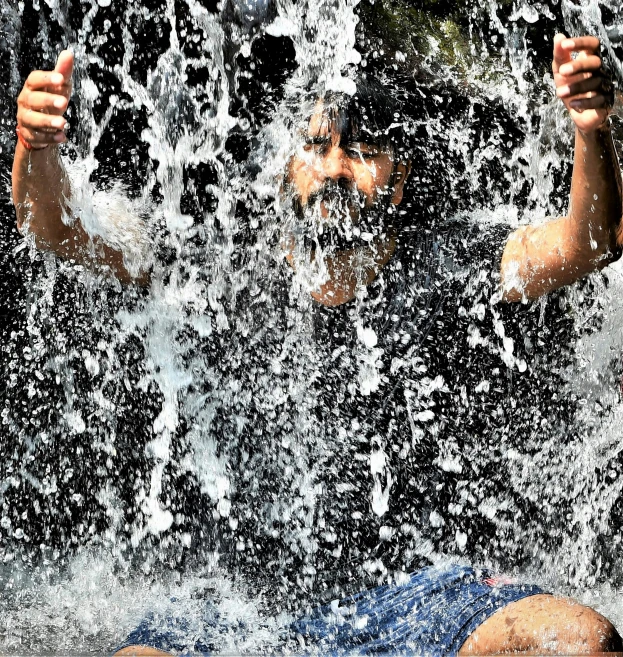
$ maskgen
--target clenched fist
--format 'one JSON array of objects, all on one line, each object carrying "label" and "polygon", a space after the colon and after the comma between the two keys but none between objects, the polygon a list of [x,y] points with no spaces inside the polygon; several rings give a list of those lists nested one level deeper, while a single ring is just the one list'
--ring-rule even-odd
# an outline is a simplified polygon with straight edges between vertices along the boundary
[{"label": "clenched fist", "polygon": [[[557,96],[562,99],[578,129],[585,133],[589,133],[599,129],[607,122],[614,101],[612,81],[603,68],[600,52],[600,42],[598,38],[591,36],[568,38],[561,33],[554,37],[554,51],[553,70]],[[576,59],[572,58],[573,53],[577,53]]]},{"label": "clenched fist", "polygon": [[34,71],[29,75],[21,92],[18,97],[17,124],[20,137],[35,150],[44,149],[50,144],[58,144],[64,142],[66,138],[64,130],[66,121],[63,115],[67,108],[72,88],[72,77],[74,61],[73,53],[66,50],[60,53],[54,71]]}]

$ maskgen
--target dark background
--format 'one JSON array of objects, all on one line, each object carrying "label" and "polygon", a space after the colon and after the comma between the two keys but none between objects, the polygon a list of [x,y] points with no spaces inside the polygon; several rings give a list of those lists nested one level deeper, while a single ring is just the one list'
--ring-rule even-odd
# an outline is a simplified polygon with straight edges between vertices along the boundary
[{"label": "dark background", "polygon": [[[131,526],[137,512],[133,502],[138,481],[148,482],[150,467],[144,448],[160,400],[156,389],[136,400],[131,389],[141,375],[142,346],[131,342],[118,351],[134,378],[128,391],[121,386],[110,392],[118,409],[115,427],[101,426],[101,432],[114,430],[118,438],[116,455],[105,454],[93,443],[67,432],[53,432],[49,441],[32,445],[23,436],[36,434],[58,425],[68,389],[80,389],[81,359],[75,358],[76,382],[37,383],[37,370],[45,365],[59,344],[64,354],[94,347],[98,334],[92,323],[92,303],[68,267],[61,268],[54,289],[54,313],[39,322],[46,334],[38,337],[28,330],[29,304],[46,259],[26,247],[15,228],[15,217],[10,198],[10,171],[15,138],[15,100],[30,70],[52,68],[57,51],[77,38],[87,5],[76,1],[61,4],[66,21],[61,26],[47,5],[26,0],[22,12],[7,2],[0,13],[0,69],[7,72],[0,97],[0,163],[4,193],[0,201],[0,467],[1,515],[25,531],[27,539],[19,541],[0,531],[0,553],[17,549],[25,560],[37,560],[40,554],[56,550],[68,553],[109,527],[110,519],[96,494],[108,480],[115,480],[126,514],[122,523]],[[99,162],[98,183],[105,187],[121,177],[130,190],[139,190],[151,166],[144,144],[137,137],[146,125],[145,113],[139,110],[114,114],[108,132],[95,153]],[[479,2],[411,1],[409,20],[420,38],[428,32],[438,34],[442,21],[451,21],[463,48],[469,46],[468,34],[495,59],[504,57],[504,41]],[[232,111],[260,125],[271,105],[258,85],[267,80],[275,94],[294,62],[290,44],[267,37],[256,42],[251,60],[256,66],[252,79],[242,79]],[[168,32],[159,3],[153,1],[141,4],[152,10],[150,18],[129,27],[137,46],[132,72],[142,82],[168,44]],[[90,34],[102,34],[104,21],[109,20],[108,41],[99,51],[108,66],[88,68],[89,77],[101,88],[124,97],[110,68],[119,63],[123,53],[119,3],[98,10]],[[564,26],[560,3],[549,1],[548,7],[554,18],[543,17],[531,24],[520,20],[513,24],[524,36],[537,81],[550,65],[552,36]],[[103,285],[101,294],[106,300],[104,316],[99,317],[103,330],[114,328],[114,311],[121,299],[115,285]],[[78,129],[81,113],[78,70],[76,101],[69,110],[72,138],[78,151],[85,146],[87,136]],[[227,151],[240,161],[246,157],[250,144],[246,135],[232,135]],[[189,34],[183,43],[188,55],[200,48],[192,40],[193,24],[184,25],[182,2],[178,5],[178,26]],[[58,478],[56,490],[50,493],[34,486],[24,474],[24,465],[42,481]],[[363,11],[387,10],[386,21],[398,10],[393,3],[377,3],[372,9],[363,5]],[[513,3],[501,2],[497,16],[508,26]],[[492,109],[483,102],[476,107],[486,125]],[[28,358],[37,340],[46,343],[40,357]],[[521,137],[521,126],[506,125],[514,140]],[[80,401],[83,412],[96,411],[88,398]],[[185,209],[191,211],[197,195],[188,195]],[[568,191],[563,185],[557,203],[562,206]],[[502,177],[504,171],[492,169],[488,175]],[[63,474],[71,467],[72,474],[63,485]],[[83,497],[79,504],[72,500],[77,492]],[[211,203],[210,197],[198,199],[205,206]],[[195,522],[201,525],[201,512],[197,509]],[[199,174],[209,181],[211,173],[207,170]],[[95,104],[93,111],[96,117],[102,108]],[[27,394],[32,383],[36,394]],[[124,476],[131,469],[133,477]]]}]

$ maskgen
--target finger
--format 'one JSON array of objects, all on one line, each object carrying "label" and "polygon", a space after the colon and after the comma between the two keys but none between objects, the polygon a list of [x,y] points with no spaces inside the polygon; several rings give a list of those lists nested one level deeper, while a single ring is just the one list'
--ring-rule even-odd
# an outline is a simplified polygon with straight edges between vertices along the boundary
[{"label": "finger", "polygon": [[64,117],[41,113],[27,108],[19,107],[17,115],[17,120],[21,130],[22,125],[30,130],[51,131],[63,130],[67,122]]},{"label": "finger", "polygon": [[21,101],[26,109],[31,109],[40,112],[47,112],[51,114],[58,115],[62,114],[68,106],[68,98],[63,95],[59,95],[38,91],[30,91]]},{"label": "finger", "polygon": [[65,79],[62,74],[54,71],[32,71],[28,77],[25,84],[26,87],[31,90],[42,90],[48,87],[60,87],[65,83]]},{"label": "finger", "polygon": [[555,74],[555,80],[557,88],[563,86],[570,85],[597,77],[598,74],[591,72],[585,72],[574,75],[568,76],[563,76],[559,74]]},{"label": "finger", "polygon": [[70,81],[72,77],[74,65],[74,54],[69,50],[63,50],[58,57],[55,68],[55,72],[62,74],[66,82]]},{"label": "finger", "polygon": [[581,37],[576,37],[563,40],[560,44],[561,49],[569,53],[573,52],[588,51],[591,53],[598,53],[600,48],[600,41],[597,37],[591,36],[585,36]]},{"label": "finger", "polygon": [[581,99],[574,99],[569,104],[571,108],[577,111],[582,111],[592,109],[602,109],[610,107],[610,100],[604,94],[598,94],[592,97]]},{"label": "finger", "polygon": [[558,33],[554,38],[554,50],[553,69],[554,73],[558,73],[560,67],[566,63],[572,61],[570,52],[562,48],[561,45],[568,38],[563,34]]},{"label": "finger", "polygon": [[559,67],[558,73],[564,76],[573,75],[584,72],[598,72],[602,65],[602,62],[600,57],[596,55],[590,55],[585,57],[576,59],[570,62],[568,62]]},{"label": "finger", "polygon": [[30,129],[24,126],[20,126],[20,133],[23,138],[35,147],[47,144],[56,144],[63,143],[68,139],[63,131],[46,132]]},{"label": "finger", "polygon": [[589,92],[596,91],[602,88],[604,84],[604,79],[596,76],[592,76],[587,79],[577,83],[560,86],[556,90],[557,96],[560,98],[570,98],[570,97]]}]

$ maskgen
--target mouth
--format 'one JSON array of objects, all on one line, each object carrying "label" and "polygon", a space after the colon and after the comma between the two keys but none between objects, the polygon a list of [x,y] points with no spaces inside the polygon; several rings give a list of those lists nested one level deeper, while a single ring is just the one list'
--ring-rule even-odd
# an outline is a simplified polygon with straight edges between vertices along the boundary
[{"label": "mouth", "polygon": [[312,206],[317,203],[317,213],[320,217],[323,223],[330,225],[336,225],[344,222],[348,220],[354,225],[358,223],[364,203],[363,199],[358,198],[354,193],[348,197],[344,195],[324,194],[320,198],[312,196],[308,202],[307,206]]},{"label": "mouth", "polygon": [[330,184],[309,196],[305,205],[299,197],[292,198],[293,215],[285,228],[289,238],[299,250],[313,258],[319,250],[325,255],[354,248],[360,240],[362,232],[360,225],[365,209],[365,198],[355,189],[350,189],[338,184]]}]

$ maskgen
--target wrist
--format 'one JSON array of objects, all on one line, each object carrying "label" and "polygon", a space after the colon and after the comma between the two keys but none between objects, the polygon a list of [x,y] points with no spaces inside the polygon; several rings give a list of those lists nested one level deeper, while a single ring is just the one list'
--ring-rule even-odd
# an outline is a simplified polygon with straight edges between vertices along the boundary
[{"label": "wrist", "polygon": [[26,150],[30,151],[43,150],[47,148],[49,144],[38,145],[40,146],[35,146],[26,139],[21,132],[18,124],[16,127],[16,133],[18,141]]},{"label": "wrist", "polygon": [[607,134],[607,135],[611,134],[611,121],[609,116],[595,131],[596,134]]},{"label": "wrist", "polygon": [[583,129],[577,126],[576,127],[577,132],[585,139],[605,137],[611,136],[612,132],[610,119],[608,119],[599,126],[589,130]]}]

